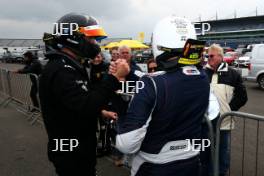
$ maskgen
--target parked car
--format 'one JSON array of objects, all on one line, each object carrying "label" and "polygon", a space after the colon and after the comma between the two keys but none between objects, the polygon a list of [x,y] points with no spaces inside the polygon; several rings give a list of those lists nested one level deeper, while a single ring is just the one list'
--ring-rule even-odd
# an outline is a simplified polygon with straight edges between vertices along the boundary
[{"label": "parked car", "polygon": [[234,49],[230,47],[222,47],[224,51],[224,53],[229,52],[234,52]]},{"label": "parked car", "polygon": [[3,56],[6,51],[5,49],[1,48],[0,49],[0,60],[2,60]]},{"label": "parked car", "polygon": [[245,54],[234,61],[234,65],[238,67],[242,66],[243,67],[247,67],[249,66],[252,55],[252,52],[246,52]]},{"label": "parked car", "polygon": [[43,50],[38,48],[29,48],[22,50],[24,51],[23,53],[27,52],[28,51],[32,52],[34,56],[35,55],[37,57],[41,64],[41,65],[45,66],[46,65],[48,61],[45,57],[45,54]]},{"label": "parked car", "polygon": [[146,63],[147,61],[148,60],[152,58],[153,58],[152,50],[150,49],[149,49],[142,51],[143,50],[139,51],[135,51],[133,54],[133,58],[136,63]]},{"label": "parked car", "polygon": [[249,65],[249,74],[247,78],[247,80],[253,81],[258,83],[260,88],[263,90],[264,90],[264,44],[257,44],[253,46],[252,53],[251,63]]},{"label": "parked car", "polygon": [[247,48],[238,48],[234,51],[238,53],[238,56],[241,56],[245,54],[248,50]]},{"label": "parked car", "polygon": [[2,60],[7,63],[22,63],[23,61],[23,52],[24,51],[15,49],[11,51],[6,48],[5,47],[5,51],[2,56]]},{"label": "parked car", "polygon": [[238,56],[237,52],[226,52],[224,55],[224,56],[223,60],[229,64],[227,65],[233,65],[234,61],[238,58]]},{"label": "parked car", "polygon": [[48,61],[45,56],[45,52],[42,50],[38,50],[36,53],[36,57],[37,55],[39,62],[40,60],[41,65],[44,66],[46,65]]}]

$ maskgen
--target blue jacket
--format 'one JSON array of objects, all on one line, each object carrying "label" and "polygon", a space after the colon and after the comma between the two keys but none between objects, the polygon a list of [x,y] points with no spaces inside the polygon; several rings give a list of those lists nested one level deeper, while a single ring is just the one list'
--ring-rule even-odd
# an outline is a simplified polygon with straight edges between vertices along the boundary
[{"label": "blue jacket", "polygon": [[[123,119],[124,115],[125,116],[128,106],[129,102],[130,102],[131,98],[130,96],[124,95],[115,94],[111,99],[110,104],[112,105],[106,109],[108,109],[118,113],[119,119]],[[131,90],[135,85],[135,82],[139,80],[141,75],[138,74],[142,74],[141,69],[137,66],[135,62],[131,61],[130,70],[129,74],[126,77],[126,81],[132,81],[129,86],[132,88],[128,90],[131,92],[133,91]]]},{"label": "blue jacket", "polygon": [[118,149],[125,153],[136,154],[132,166],[132,175],[135,175],[140,168],[141,164],[146,163],[161,164],[191,158],[198,155],[199,152],[185,150],[188,145],[186,139],[201,139],[201,124],[208,106],[209,94],[210,89],[208,80],[204,70],[191,66],[187,66],[178,69],[177,71],[167,73],[165,72],[151,76],[145,76],[140,80],[144,82],[144,88],[135,95],[130,104],[125,118],[118,122],[118,127],[117,144]]}]

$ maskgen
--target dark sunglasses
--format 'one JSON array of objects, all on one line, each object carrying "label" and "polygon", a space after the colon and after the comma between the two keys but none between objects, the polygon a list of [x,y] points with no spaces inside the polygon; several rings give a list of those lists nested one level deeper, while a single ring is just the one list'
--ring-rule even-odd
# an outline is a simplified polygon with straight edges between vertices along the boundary
[{"label": "dark sunglasses", "polygon": [[128,52],[121,52],[121,54],[131,54]]},{"label": "dark sunglasses", "polygon": [[212,58],[216,56],[217,55],[208,55],[209,58]]}]

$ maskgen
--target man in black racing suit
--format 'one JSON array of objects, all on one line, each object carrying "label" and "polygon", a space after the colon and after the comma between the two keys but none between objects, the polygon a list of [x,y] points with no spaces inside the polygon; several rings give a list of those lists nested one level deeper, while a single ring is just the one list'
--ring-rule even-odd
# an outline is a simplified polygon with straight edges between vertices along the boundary
[{"label": "man in black racing suit", "polygon": [[[92,88],[88,75],[84,66],[88,59],[94,59],[96,55],[101,51],[95,41],[96,37],[105,37],[106,35],[101,27],[98,26],[97,22],[94,18],[74,13],[70,13],[60,18],[57,27],[61,24],[68,24],[68,26],[58,29],[59,35],[44,34],[44,40],[46,47],[50,49],[46,56],[49,60],[40,79],[40,99],[44,122],[48,135],[48,156],[50,161],[54,164],[57,174],[61,176],[86,175],[95,175],[96,155],[96,118],[103,108],[108,102],[110,98],[119,87],[119,81],[129,72],[129,68],[126,62],[118,60],[114,63],[117,69],[115,74],[108,74],[100,85],[96,86],[96,89]],[[72,24],[77,25],[79,30],[71,31]]]}]

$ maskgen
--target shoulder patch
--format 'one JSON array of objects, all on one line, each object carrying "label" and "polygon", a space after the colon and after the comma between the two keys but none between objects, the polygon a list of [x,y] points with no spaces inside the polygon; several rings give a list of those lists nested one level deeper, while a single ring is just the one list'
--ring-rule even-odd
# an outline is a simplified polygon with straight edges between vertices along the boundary
[{"label": "shoulder patch", "polygon": [[76,69],[69,65],[64,65],[64,68],[69,68],[73,70],[74,70]]},{"label": "shoulder patch", "polygon": [[146,75],[153,76],[157,76],[162,75],[166,73],[165,71],[156,71],[158,72],[149,73]]},{"label": "shoulder patch", "polygon": [[148,73],[141,72],[143,71],[135,70],[134,73],[135,75],[141,78],[142,77]]},{"label": "shoulder patch", "polygon": [[86,86],[84,85],[82,85],[81,88],[85,91],[87,92],[88,90]]},{"label": "shoulder patch", "polygon": [[221,72],[227,72],[228,70],[228,64],[224,62],[222,62],[218,68],[218,70],[216,71]]},{"label": "shoulder patch", "polygon": [[182,72],[186,75],[191,75],[189,76],[196,75],[200,75],[201,74],[199,70],[198,71],[197,67],[193,66],[184,66],[186,67],[182,67]]}]

